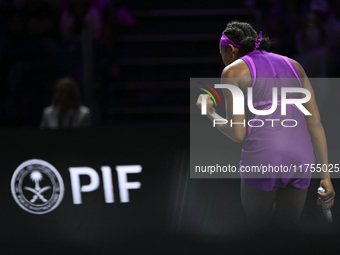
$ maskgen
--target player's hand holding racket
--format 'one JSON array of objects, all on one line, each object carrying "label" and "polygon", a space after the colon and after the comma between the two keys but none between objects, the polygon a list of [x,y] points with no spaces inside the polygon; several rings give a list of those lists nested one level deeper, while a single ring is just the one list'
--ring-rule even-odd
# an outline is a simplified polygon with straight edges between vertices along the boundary
[{"label": "player's hand holding racket", "polygon": [[326,210],[332,207],[334,203],[334,199],[335,193],[331,180],[328,178],[326,178],[320,181],[320,187],[322,187],[325,189],[325,193],[318,192],[318,198],[317,203],[320,204],[329,204],[323,209]]}]

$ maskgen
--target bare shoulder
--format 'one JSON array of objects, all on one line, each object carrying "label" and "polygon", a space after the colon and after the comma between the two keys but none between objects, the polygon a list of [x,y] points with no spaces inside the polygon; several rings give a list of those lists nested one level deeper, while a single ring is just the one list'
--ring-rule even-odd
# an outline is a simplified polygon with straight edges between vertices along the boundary
[{"label": "bare shoulder", "polygon": [[247,93],[247,89],[251,84],[251,75],[248,66],[242,59],[238,59],[229,65],[225,67],[222,73],[222,79],[225,83],[227,81],[228,83],[233,84],[241,88],[241,89],[243,93]]},{"label": "bare shoulder", "polygon": [[249,78],[251,77],[249,69],[246,63],[241,59],[238,59],[224,68],[222,74],[222,78]]},{"label": "bare shoulder", "polygon": [[290,60],[294,65],[298,73],[300,78],[306,78],[307,76],[303,68],[296,60],[289,58]]}]

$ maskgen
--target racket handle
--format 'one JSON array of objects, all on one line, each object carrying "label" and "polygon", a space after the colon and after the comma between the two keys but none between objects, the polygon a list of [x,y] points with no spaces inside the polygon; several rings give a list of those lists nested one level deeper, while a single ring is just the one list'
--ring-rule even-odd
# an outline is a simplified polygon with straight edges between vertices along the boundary
[{"label": "racket handle", "polygon": [[[332,215],[331,210],[330,208],[326,210],[323,209],[329,205],[327,204],[322,204],[322,207],[325,218],[328,222],[332,222]],[[319,187],[318,190],[321,193],[325,193],[325,189],[323,187]]]}]

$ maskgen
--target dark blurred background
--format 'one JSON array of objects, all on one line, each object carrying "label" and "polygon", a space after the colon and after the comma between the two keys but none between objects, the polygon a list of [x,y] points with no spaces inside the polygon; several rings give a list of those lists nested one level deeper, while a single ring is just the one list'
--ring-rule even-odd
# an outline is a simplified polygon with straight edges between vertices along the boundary
[{"label": "dark blurred background", "polygon": [[0,127],[38,127],[41,121],[43,109],[51,104],[54,86],[59,79],[66,76],[74,79],[79,86],[83,104],[91,109],[93,126],[106,126],[130,123],[189,123],[189,77],[219,77],[223,66],[218,49],[219,38],[228,21],[239,20],[250,22],[258,32],[261,30],[272,39],[272,51],[294,58],[300,62],[310,77],[340,77],[340,69],[335,66],[340,54],[339,44],[340,40],[340,0],[262,0],[225,1],[221,0],[200,1],[74,0],[1,0],[0,12]]}]

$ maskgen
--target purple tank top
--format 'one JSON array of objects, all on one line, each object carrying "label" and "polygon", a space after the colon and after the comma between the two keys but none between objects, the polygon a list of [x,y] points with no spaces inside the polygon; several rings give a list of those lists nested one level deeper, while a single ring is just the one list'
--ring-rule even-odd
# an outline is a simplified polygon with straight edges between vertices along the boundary
[{"label": "purple tank top", "polygon": [[[304,164],[311,164],[315,163],[315,159],[311,140],[303,113],[294,105],[286,105],[286,116],[281,116],[281,87],[301,87],[301,81],[293,64],[288,58],[280,55],[263,51],[255,51],[241,58],[248,66],[252,78],[253,96],[253,104],[256,109],[261,110],[265,110],[271,108],[272,104],[272,88],[277,86],[278,94],[278,105],[276,110],[270,115],[255,115],[249,111],[247,103],[247,95],[245,96],[246,112],[247,121],[255,119],[251,124],[255,126],[263,123],[263,127],[247,127],[247,135],[241,155],[240,165],[244,172],[240,171],[242,180],[249,185],[268,191],[272,190],[276,186],[283,188],[289,183],[298,188],[307,189],[310,183],[311,174],[310,171],[305,171],[306,168]],[[254,173],[244,171],[246,169],[250,170],[252,166],[262,167],[266,165],[268,170],[270,166],[286,167],[285,170],[273,171],[258,174],[255,176],[264,178],[254,178]],[[292,119],[296,120],[298,124],[294,127],[283,127],[280,122],[286,119]],[[301,93],[287,93],[287,98],[301,98]],[[266,119],[275,119],[280,121],[266,121]],[[302,167],[302,174],[300,167]]]}]

